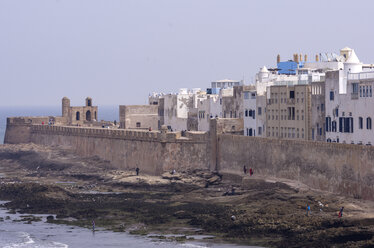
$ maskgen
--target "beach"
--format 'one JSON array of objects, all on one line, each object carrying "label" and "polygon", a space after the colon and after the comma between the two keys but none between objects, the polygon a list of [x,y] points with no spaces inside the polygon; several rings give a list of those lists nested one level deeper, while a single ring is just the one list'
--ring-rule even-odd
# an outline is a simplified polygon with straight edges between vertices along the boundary
[{"label": "beach", "polygon": [[[170,244],[177,245],[229,246],[238,245],[268,247],[332,247],[369,247],[374,244],[374,223],[373,202],[339,196],[327,192],[317,191],[297,182],[244,175],[246,184],[234,183],[218,173],[200,170],[170,173],[166,172],[161,176],[152,176],[141,173],[137,177],[134,170],[119,170],[111,167],[109,163],[96,157],[82,158],[70,151],[59,147],[48,147],[31,144],[1,145],[0,150],[0,199],[9,201],[3,205],[11,212],[23,215],[45,214],[48,218],[47,224],[60,224],[65,228],[78,228],[88,233],[83,240],[92,239],[92,220],[99,231],[95,236],[100,233],[114,233],[128,236],[130,241],[133,237],[140,237]],[[338,218],[338,212],[344,206],[343,218]],[[311,211],[306,215],[306,205],[311,206]],[[61,239],[53,242],[65,244]],[[23,222],[36,222],[31,219]]]}]

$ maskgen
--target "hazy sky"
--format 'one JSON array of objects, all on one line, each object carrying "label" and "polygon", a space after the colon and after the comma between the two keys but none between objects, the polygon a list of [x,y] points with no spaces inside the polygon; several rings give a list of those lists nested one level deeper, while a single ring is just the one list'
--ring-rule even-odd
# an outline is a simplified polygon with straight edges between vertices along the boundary
[{"label": "hazy sky", "polygon": [[374,1],[315,0],[311,1],[271,0],[264,1],[238,0],[221,1],[217,0],[136,0],[132,1],[122,0],[43,0],[0,0],[0,105],[59,105],[63,96],[69,97],[73,105],[82,105],[86,96],[92,96],[95,105],[144,104],[150,92],[177,92],[179,88],[208,88],[211,81],[227,78],[242,80],[249,84],[258,70],[262,65],[275,66],[276,54],[280,53],[282,60],[291,59],[293,53],[307,53],[311,59],[319,52],[338,52],[340,48],[347,46],[354,48],[360,61],[374,63],[373,35],[373,17]]}]

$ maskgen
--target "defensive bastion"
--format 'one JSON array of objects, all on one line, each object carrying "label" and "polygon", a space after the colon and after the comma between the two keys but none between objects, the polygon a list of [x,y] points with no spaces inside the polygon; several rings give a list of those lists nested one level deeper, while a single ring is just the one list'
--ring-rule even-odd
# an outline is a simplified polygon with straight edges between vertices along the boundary
[{"label": "defensive bastion", "polygon": [[244,164],[249,168],[254,168],[255,173],[266,177],[285,178],[296,180],[313,188],[358,198],[374,200],[374,148],[370,146],[365,146],[331,143],[258,138],[231,134],[224,128],[239,124],[238,119],[212,119],[210,125],[210,132],[206,133],[200,132],[182,132],[154,131],[118,129],[108,129],[89,127],[76,127],[59,124],[57,119],[55,125],[41,125],[48,122],[48,117],[15,117],[7,119],[7,127],[4,143],[33,143],[51,146],[57,145],[69,148],[84,156],[96,156],[109,161],[119,169],[133,169],[138,166],[142,172],[157,175],[173,169],[180,171],[199,169],[217,170],[222,173],[241,174]]}]

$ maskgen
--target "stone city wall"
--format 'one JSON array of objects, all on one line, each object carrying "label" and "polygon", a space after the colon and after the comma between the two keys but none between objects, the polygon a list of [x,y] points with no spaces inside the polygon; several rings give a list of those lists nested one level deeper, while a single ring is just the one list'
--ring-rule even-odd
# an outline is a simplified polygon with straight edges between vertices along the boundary
[{"label": "stone city wall", "polygon": [[353,197],[374,200],[374,147],[343,144],[305,141],[299,141],[275,139],[267,139],[255,137],[249,137],[226,134],[220,134],[218,137],[217,166],[219,171],[226,172],[242,173],[244,164],[249,168],[254,168],[254,172],[259,175],[268,176],[278,178],[286,178],[299,181],[313,188],[342,194]]},{"label": "stone city wall", "polygon": [[[33,143],[51,146],[55,145],[64,146],[75,151],[82,156],[97,156],[110,162],[119,169],[133,169],[138,166],[143,172],[155,175],[174,169],[181,171],[197,169],[205,169],[216,170],[228,174],[241,174],[245,164],[248,168],[253,168],[256,175],[296,180],[314,188],[358,198],[374,200],[374,147],[344,144],[249,137],[222,133],[222,121],[214,119],[211,123],[211,133],[193,132],[174,132],[112,129],[63,126],[53,126],[34,124],[43,121],[45,117],[31,120],[27,118],[8,118],[5,143]],[[236,123],[231,118],[229,125]]]},{"label": "stone city wall", "polygon": [[53,146],[54,145],[63,146],[72,149],[82,156],[98,156],[103,159],[110,161],[113,165],[119,169],[132,169],[139,167],[142,172],[155,175],[159,175],[166,171],[174,170],[179,171],[192,170],[198,168],[207,169],[209,156],[205,155],[209,153],[207,143],[207,134],[203,133],[187,133],[182,138],[180,132],[170,133],[168,132],[164,133],[156,131],[129,130],[90,128],[59,126],[33,125],[27,128],[30,130],[30,142],[38,144]]}]

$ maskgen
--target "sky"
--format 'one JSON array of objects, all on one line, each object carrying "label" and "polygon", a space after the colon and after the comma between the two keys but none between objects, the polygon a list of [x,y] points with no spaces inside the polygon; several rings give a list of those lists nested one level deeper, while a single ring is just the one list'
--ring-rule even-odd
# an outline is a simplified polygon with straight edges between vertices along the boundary
[{"label": "sky", "polygon": [[246,84],[253,83],[255,73],[264,65],[271,67],[276,66],[276,57],[279,53],[282,60],[292,59],[294,53],[308,54],[309,59],[314,58],[316,53],[327,52],[339,53],[339,49],[348,46],[354,49],[360,60],[366,63],[374,63],[372,20],[374,1],[316,0],[311,1],[281,0],[257,1],[253,0],[72,0],[0,0],[0,106],[37,106],[60,105],[63,96],[70,97],[72,105],[83,105],[87,96],[92,97],[95,105],[146,104],[150,92],[178,92],[178,88],[208,88],[213,80],[228,79],[244,80]]}]

